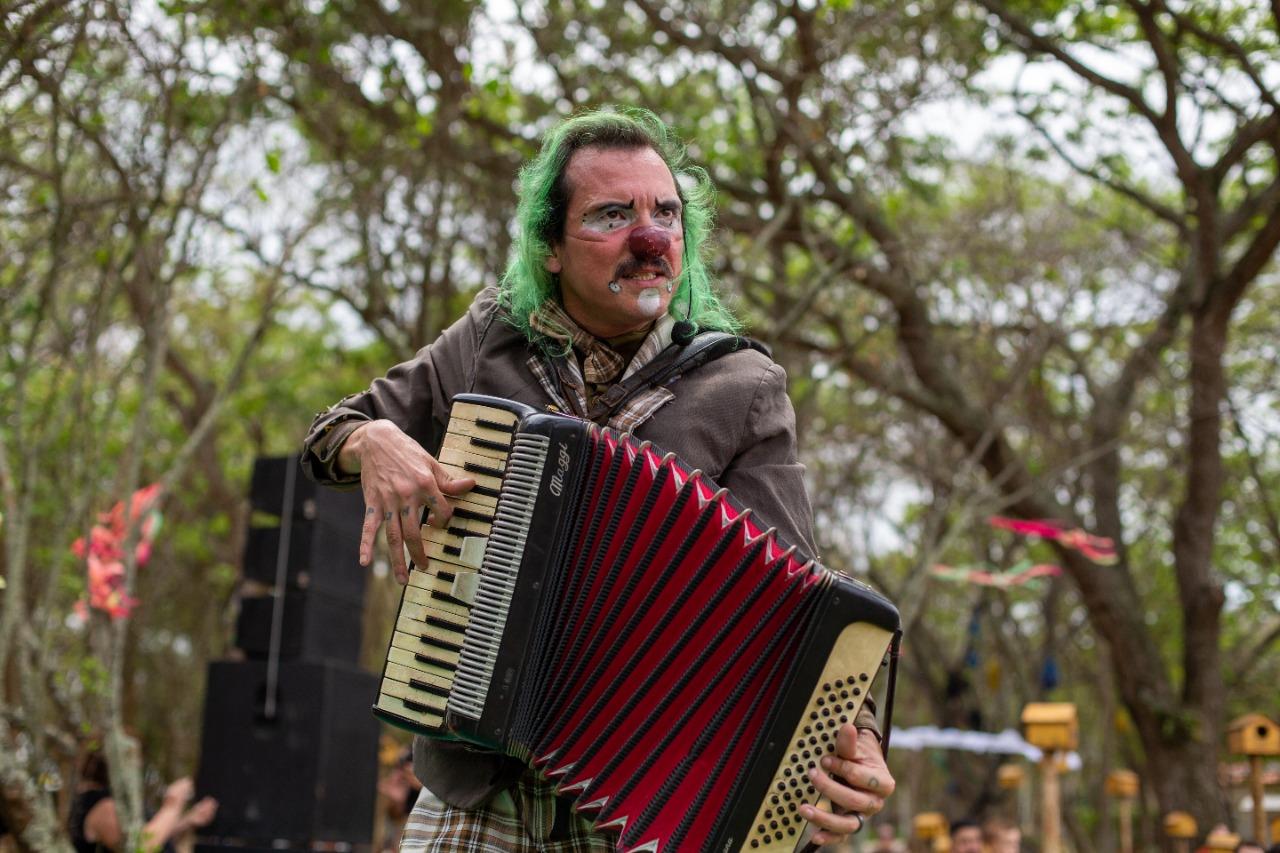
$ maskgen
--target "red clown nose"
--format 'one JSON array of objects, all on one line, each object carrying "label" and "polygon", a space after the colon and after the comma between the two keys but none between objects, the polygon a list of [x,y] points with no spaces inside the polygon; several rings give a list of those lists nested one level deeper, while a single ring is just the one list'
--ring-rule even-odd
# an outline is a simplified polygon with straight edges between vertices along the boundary
[{"label": "red clown nose", "polygon": [[656,258],[664,256],[671,246],[671,237],[667,230],[652,226],[646,226],[635,229],[629,236],[628,243],[630,251],[638,258]]}]

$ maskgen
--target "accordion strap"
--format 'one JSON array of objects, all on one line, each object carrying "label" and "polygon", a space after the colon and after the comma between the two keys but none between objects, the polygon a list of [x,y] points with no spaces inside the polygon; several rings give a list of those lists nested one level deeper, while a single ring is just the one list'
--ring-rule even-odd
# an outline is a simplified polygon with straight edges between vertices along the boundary
[{"label": "accordion strap", "polygon": [[662,385],[674,377],[691,371],[725,355],[741,350],[754,349],[771,357],[768,346],[753,339],[721,332],[709,331],[698,335],[689,343],[683,346],[670,346],[649,363],[632,375],[610,388],[587,413],[587,419],[602,424],[636,394],[646,389]]}]

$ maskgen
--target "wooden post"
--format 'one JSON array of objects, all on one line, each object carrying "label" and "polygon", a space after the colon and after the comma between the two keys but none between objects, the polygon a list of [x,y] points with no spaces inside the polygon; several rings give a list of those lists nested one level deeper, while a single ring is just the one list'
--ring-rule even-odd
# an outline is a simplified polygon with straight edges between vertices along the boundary
[{"label": "wooden post", "polygon": [[1060,853],[1060,797],[1058,779],[1058,768],[1059,755],[1076,748],[1078,740],[1078,724],[1075,706],[1069,703],[1028,703],[1023,709],[1021,720],[1026,740],[1042,751],[1041,769],[1043,797],[1041,849],[1046,853]]},{"label": "wooden post", "polygon": [[1262,772],[1262,755],[1255,754],[1250,756],[1250,782],[1253,804],[1253,837],[1265,848],[1269,843],[1267,829]]},{"label": "wooden post", "polygon": [[1030,786],[1026,784],[1026,773],[1020,764],[1011,762],[1000,765],[997,769],[997,783],[1000,788],[1007,791],[1012,791],[1015,799],[1014,807],[1016,814],[1015,822],[1021,832],[1027,833],[1030,828],[1027,823],[1029,808],[1029,802],[1025,795],[1029,794]]},{"label": "wooden post", "polygon": [[1270,756],[1280,756],[1280,725],[1261,714],[1253,713],[1241,716],[1227,726],[1227,741],[1228,751],[1234,754],[1248,756],[1250,760],[1250,783],[1253,805],[1253,838],[1265,847],[1269,842],[1267,830],[1262,773],[1262,758]]},{"label": "wooden post", "polygon": [[1119,815],[1120,853],[1133,853],[1133,829],[1132,825],[1133,803],[1132,799],[1121,799],[1118,804]]},{"label": "wooden post", "polygon": [[1127,769],[1116,769],[1109,773],[1105,781],[1105,789],[1108,794],[1118,800],[1120,829],[1120,853],[1133,853],[1133,838],[1132,825],[1133,803],[1139,792],[1139,780],[1137,774]]},{"label": "wooden post", "polygon": [[1060,828],[1060,799],[1058,773],[1058,755],[1055,750],[1044,751],[1041,763],[1042,785],[1042,819],[1041,846],[1043,853],[1061,853]]}]

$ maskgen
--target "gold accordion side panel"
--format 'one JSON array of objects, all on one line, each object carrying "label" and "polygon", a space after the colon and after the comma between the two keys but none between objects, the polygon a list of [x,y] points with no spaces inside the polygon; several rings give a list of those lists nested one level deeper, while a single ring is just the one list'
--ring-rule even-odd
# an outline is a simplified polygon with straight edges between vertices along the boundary
[{"label": "gold accordion side panel", "polygon": [[821,757],[834,751],[837,731],[844,722],[853,722],[880,667],[892,639],[893,633],[871,624],[859,622],[848,625],[839,635],[790,741],[790,745],[774,775],[749,833],[740,849],[744,853],[794,851],[806,837],[807,822],[797,812],[802,804],[818,805],[819,796],[808,776],[808,770],[816,765]]}]

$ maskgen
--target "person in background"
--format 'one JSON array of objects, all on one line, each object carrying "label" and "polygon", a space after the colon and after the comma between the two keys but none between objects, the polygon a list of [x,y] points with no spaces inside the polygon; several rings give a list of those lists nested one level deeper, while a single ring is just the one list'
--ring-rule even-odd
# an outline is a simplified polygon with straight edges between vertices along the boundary
[{"label": "person in background", "polygon": [[[92,750],[83,759],[80,769],[80,781],[69,812],[68,826],[75,853],[102,853],[122,850],[126,839],[111,795],[108,765],[100,750]],[[191,778],[183,777],[169,784],[164,793],[161,806],[143,827],[142,851],[172,850],[171,841],[186,832],[209,824],[217,813],[217,800],[206,796],[190,807],[186,808],[195,793]]]},{"label": "person in background", "polygon": [[988,820],[983,824],[983,840],[988,853],[1021,853],[1021,830],[1017,825],[1004,818],[996,817]]},{"label": "person in background", "polygon": [[386,801],[385,815],[387,819],[386,830],[383,845],[383,850],[395,850],[399,848],[400,838],[406,819],[411,812],[422,788],[422,784],[413,773],[413,758],[411,749],[405,749],[400,755],[394,767],[378,784],[378,789]]},{"label": "person in background", "polygon": [[869,849],[874,853],[906,853],[907,848],[904,842],[897,838],[895,825],[890,821],[882,821],[875,826],[875,841]]},{"label": "person in background", "polygon": [[975,820],[968,818],[961,818],[951,823],[950,828],[951,853],[983,853],[983,835],[981,827]]}]

